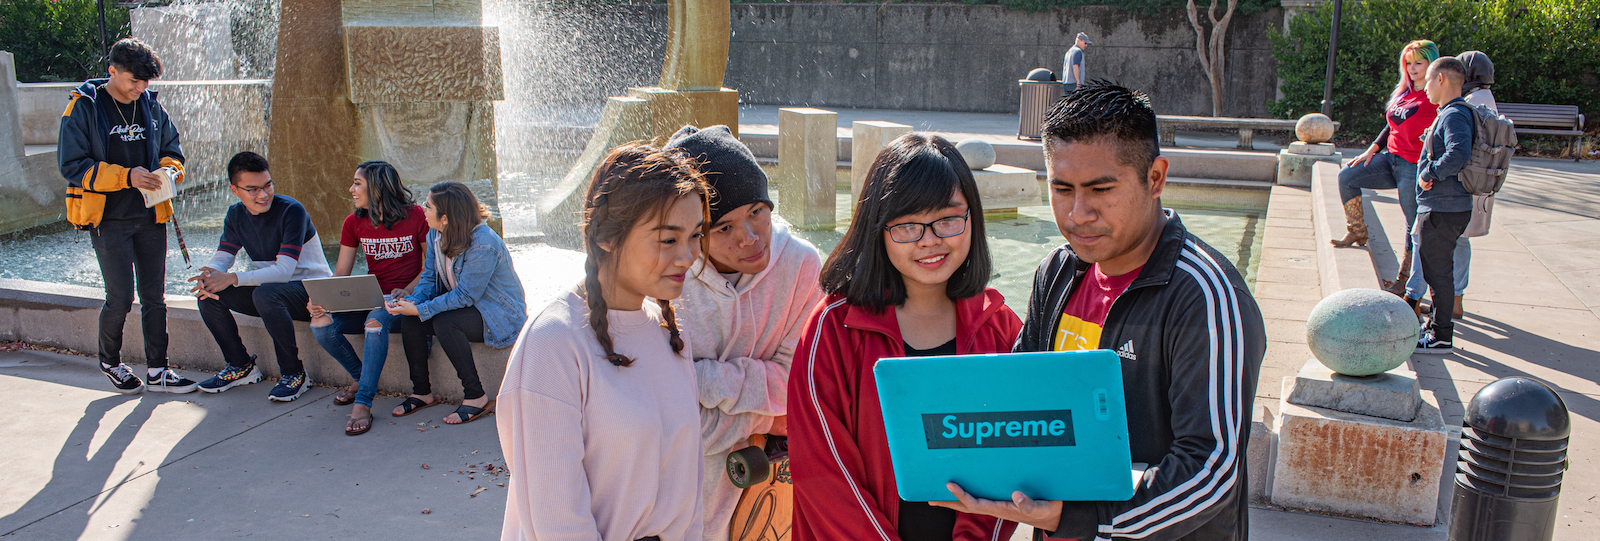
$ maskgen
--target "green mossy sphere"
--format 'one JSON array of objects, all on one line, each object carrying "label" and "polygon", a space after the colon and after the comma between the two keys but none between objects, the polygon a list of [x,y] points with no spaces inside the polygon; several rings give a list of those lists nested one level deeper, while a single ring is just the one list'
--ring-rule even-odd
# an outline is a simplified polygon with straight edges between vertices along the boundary
[{"label": "green mossy sphere", "polygon": [[1316,359],[1336,373],[1352,376],[1365,376],[1383,373],[1402,365],[1413,353],[1418,337],[1418,326],[1412,308],[1397,296],[1375,289],[1347,289],[1326,297],[1313,308],[1308,318],[1306,331],[1308,344]]}]

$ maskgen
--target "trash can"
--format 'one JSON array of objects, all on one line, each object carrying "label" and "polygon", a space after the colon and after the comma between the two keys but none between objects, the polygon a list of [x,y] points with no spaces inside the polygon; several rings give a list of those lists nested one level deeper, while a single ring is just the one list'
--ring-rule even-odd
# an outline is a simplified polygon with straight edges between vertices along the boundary
[{"label": "trash can", "polygon": [[1056,81],[1053,72],[1045,68],[1038,68],[1031,71],[1026,78],[1018,81],[1021,88],[1018,139],[1037,140],[1041,138],[1041,126],[1048,111],[1062,96],[1062,84]]},{"label": "trash can", "polygon": [[1449,530],[1449,541],[1547,541],[1551,539],[1558,511],[1558,499],[1563,475],[1567,466],[1567,447],[1571,429],[1568,410],[1556,392],[1540,381],[1512,376],[1487,385],[1472,398],[1466,410],[1462,431]]}]

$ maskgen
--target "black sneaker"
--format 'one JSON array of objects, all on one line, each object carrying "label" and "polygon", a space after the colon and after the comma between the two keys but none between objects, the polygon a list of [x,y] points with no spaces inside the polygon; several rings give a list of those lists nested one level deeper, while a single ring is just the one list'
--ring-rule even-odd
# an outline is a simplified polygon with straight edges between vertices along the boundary
[{"label": "black sneaker", "polygon": [[269,400],[281,402],[290,402],[302,395],[309,388],[310,384],[305,371],[297,374],[283,375],[269,394]]},{"label": "black sneaker", "polygon": [[101,363],[100,368],[105,375],[109,378],[119,393],[126,394],[136,394],[142,391],[142,384],[140,380],[126,364],[118,363],[119,364],[108,366]]},{"label": "black sneaker", "polygon": [[251,356],[251,360],[249,364],[243,367],[235,367],[230,365],[213,377],[203,382],[198,385],[199,390],[209,393],[219,393],[236,386],[255,383],[261,380],[262,376],[255,364],[255,356]]},{"label": "black sneaker", "polygon": [[1430,354],[1449,354],[1453,352],[1453,346],[1451,341],[1436,339],[1432,330],[1427,328],[1420,336],[1416,347],[1413,353]]},{"label": "black sneaker", "polygon": [[180,375],[168,368],[163,368],[154,376],[146,376],[145,385],[150,392],[161,392],[179,394],[194,392],[198,387],[198,383]]}]

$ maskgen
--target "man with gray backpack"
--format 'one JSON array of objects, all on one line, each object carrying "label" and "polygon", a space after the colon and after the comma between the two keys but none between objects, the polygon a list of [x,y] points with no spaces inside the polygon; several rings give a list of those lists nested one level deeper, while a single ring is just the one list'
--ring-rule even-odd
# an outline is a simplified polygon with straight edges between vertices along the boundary
[{"label": "man with gray backpack", "polygon": [[1453,314],[1454,272],[1452,255],[1458,240],[1472,219],[1473,195],[1493,194],[1503,185],[1516,140],[1510,122],[1486,108],[1470,105],[1462,97],[1462,86],[1466,77],[1466,66],[1456,57],[1443,57],[1429,65],[1425,90],[1430,101],[1439,107],[1439,114],[1425,136],[1423,152],[1419,164],[1417,224],[1420,241],[1419,251],[1424,278],[1432,290],[1433,314],[1418,340],[1417,353],[1447,354],[1453,351]]}]

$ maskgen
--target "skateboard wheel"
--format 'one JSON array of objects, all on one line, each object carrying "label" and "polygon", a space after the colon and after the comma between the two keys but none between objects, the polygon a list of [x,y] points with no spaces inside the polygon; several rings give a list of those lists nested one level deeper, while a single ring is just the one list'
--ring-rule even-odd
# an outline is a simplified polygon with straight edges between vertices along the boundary
[{"label": "skateboard wheel", "polygon": [[742,489],[748,488],[766,480],[770,475],[770,465],[767,455],[761,447],[750,446],[730,453],[727,458],[727,471],[730,481],[737,487]]}]

